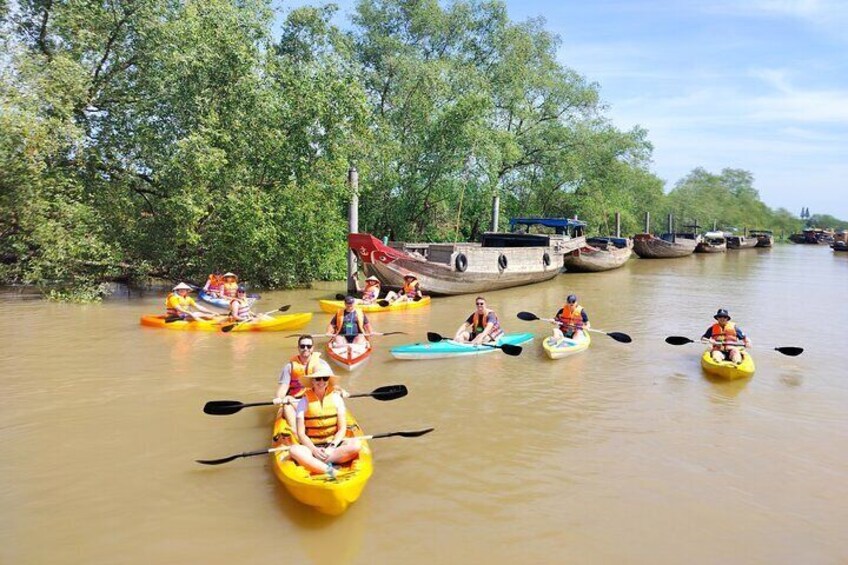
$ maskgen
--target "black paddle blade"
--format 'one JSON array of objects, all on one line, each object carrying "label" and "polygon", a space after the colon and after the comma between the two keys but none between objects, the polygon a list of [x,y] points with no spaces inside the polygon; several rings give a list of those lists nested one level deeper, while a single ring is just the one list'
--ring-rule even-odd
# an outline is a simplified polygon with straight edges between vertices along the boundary
[{"label": "black paddle blade", "polygon": [[278,311],[283,312],[287,311],[290,309],[291,305],[284,305],[279,308]]},{"label": "black paddle blade", "polygon": [[413,431],[404,431],[390,432],[378,434],[373,435],[372,438],[401,437],[413,438],[414,437],[419,437],[432,432],[435,428],[428,428],[423,430]]},{"label": "black paddle blade", "polygon": [[228,415],[233,414],[241,410],[244,406],[243,402],[232,400],[221,400],[217,401],[210,401],[205,404],[203,410],[204,413],[214,415]]},{"label": "black paddle blade", "polygon": [[235,323],[233,324],[227,325],[222,327],[221,330],[224,333],[228,333],[232,331],[238,324],[239,323]]},{"label": "black paddle blade", "polygon": [[497,347],[499,347],[506,354],[512,356],[519,356],[522,352],[523,348],[520,346],[509,344],[504,344]]},{"label": "black paddle blade", "polygon": [[666,343],[673,345],[682,345],[690,343],[694,343],[694,341],[688,338],[681,336],[670,336],[665,339]]},{"label": "black paddle blade", "polygon": [[391,304],[390,303],[388,300],[384,299],[379,299],[381,300],[377,300],[377,304],[382,307],[387,307]]},{"label": "black paddle blade", "polygon": [[790,356],[797,356],[803,353],[804,349],[800,347],[776,347],[775,350],[785,355]]},{"label": "black paddle blade", "polygon": [[407,387],[403,385],[390,385],[388,386],[380,387],[371,392],[371,396],[377,400],[384,401],[389,401],[406,396],[408,393]]},{"label": "black paddle blade", "polygon": [[338,300],[344,300],[346,297],[346,295],[340,293],[335,295],[335,299]]},{"label": "black paddle blade", "polygon": [[378,335],[386,336],[393,335],[408,335],[407,332],[398,331],[394,331],[392,332],[386,332]]},{"label": "black paddle blade", "polygon": [[439,342],[448,338],[445,338],[439,334],[434,332],[427,332],[427,338],[429,342],[433,342],[434,343]]},{"label": "black paddle blade", "polygon": [[522,320],[527,321],[532,321],[539,320],[539,317],[534,314],[530,312],[528,312],[522,311],[517,314],[517,317]]},{"label": "black paddle blade", "polygon": [[169,316],[165,318],[164,323],[172,323],[178,321],[183,320],[183,318],[179,316]]},{"label": "black paddle blade", "polygon": [[605,335],[607,335],[616,341],[623,343],[631,343],[632,339],[629,335],[621,332],[610,332]]}]

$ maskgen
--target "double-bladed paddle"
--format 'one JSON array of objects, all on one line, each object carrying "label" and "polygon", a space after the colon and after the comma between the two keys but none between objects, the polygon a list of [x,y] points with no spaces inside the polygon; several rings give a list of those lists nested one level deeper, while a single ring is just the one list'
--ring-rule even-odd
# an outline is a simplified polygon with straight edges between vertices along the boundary
[{"label": "double-bladed paddle", "polygon": [[[259,406],[264,406],[273,405],[274,401],[269,401],[250,403],[245,403],[235,400],[216,400],[207,402],[204,406],[203,412],[212,415],[228,415],[236,413],[245,408]],[[405,385],[388,385],[387,386],[379,387],[368,393],[358,393],[349,395],[349,398],[372,397],[377,400],[384,401],[388,401],[404,397],[409,393]]]},{"label": "double-bladed paddle", "polygon": [[[602,333],[619,342],[624,343],[628,343],[632,342],[632,338],[628,334],[620,332],[607,332],[602,330],[583,327],[582,330],[587,330],[591,332]],[[530,312],[519,312],[517,315],[518,318],[525,321],[537,321],[535,320],[557,323],[561,325],[567,325],[559,320],[547,318],[541,318]]]},{"label": "double-bladed paddle", "polygon": [[[804,349],[800,347],[787,346],[785,347],[774,347],[773,349],[784,355],[791,356],[797,356],[803,353]],[[666,343],[673,345],[683,345],[691,343],[699,343],[691,339],[683,336],[670,336],[665,339]],[[724,345],[733,345],[744,346],[744,343],[724,343]]]},{"label": "double-bladed paddle", "polygon": [[278,312],[284,312],[290,309],[291,305],[284,305],[274,310],[263,313],[258,315],[251,319],[233,323],[225,326],[221,326],[221,331],[225,333],[231,332],[234,328],[242,324],[254,321],[262,317]]},{"label": "double-bladed paddle", "polygon": [[[522,347],[517,345],[509,344],[504,344],[482,343],[478,345],[502,350],[506,354],[512,356],[519,356],[522,351]],[[446,340],[451,340],[454,338],[441,336],[440,334],[433,332],[427,332],[427,340],[434,343]],[[470,344],[463,344],[468,345],[477,346],[478,344]]]},{"label": "double-bladed paddle", "polygon": [[[374,332],[366,334],[361,334],[367,337],[376,336],[403,335],[408,335],[407,332],[397,331],[391,332]],[[304,335],[314,338],[319,337],[333,337],[337,334],[290,334],[284,337],[291,338],[300,337]]]},{"label": "double-bladed paddle", "polygon": [[[291,446],[283,446],[279,447],[262,449],[233,455],[219,459],[207,460],[196,460],[197,463],[208,465],[217,465],[224,464],[239,458],[245,458],[270,453],[286,451],[290,450]],[[392,437],[397,437],[412,438],[422,436],[433,431],[434,427],[421,430],[413,431],[399,431],[361,436],[354,436],[350,439],[368,440]]]}]

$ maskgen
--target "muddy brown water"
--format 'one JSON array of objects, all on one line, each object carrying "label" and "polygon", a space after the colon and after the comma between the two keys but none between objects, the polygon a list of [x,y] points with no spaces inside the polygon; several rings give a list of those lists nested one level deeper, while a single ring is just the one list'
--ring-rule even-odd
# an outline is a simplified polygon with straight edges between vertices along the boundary
[{"label": "muddy brown water", "polygon": [[[846,346],[848,257],[813,246],[778,246],[771,250],[748,250],[670,260],[635,260],[613,273],[560,276],[548,283],[487,294],[508,330],[547,334],[550,326],[516,320],[518,310],[551,316],[568,293],[577,293],[597,329],[629,332],[635,341],[627,346],[595,333],[591,349],[576,357],[550,362],[537,339],[517,358],[498,353],[465,360],[396,361],[388,353],[390,346],[421,340],[427,330],[450,334],[473,308],[473,296],[437,299],[429,309],[371,316],[377,331],[408,331],[410,335],[379,338],[371,361],[343,383],[352,392],[403,382],[410,396],[390,403],[361,399],[347,401],[367,433],[436,426],[436,432],[422,438],[374,440],[375,472],[361,499],[339,518],[324,517],[292,500],[275,478],[265,457],[242,459],[213,469],[192,462],[263,447],[268,444],[272,412],[259,407],[226,417],[205,416],[200,409],[207,399],[267,400],[272,396],[280,367],[294,352],[294,341],[281,334],[209,334],[140,328],[139,315],[160,310],[163,296],[153,293],[84,306],[21,299],[10,292],[0,297],[7,318],[0,331],[2,409],[0,423],[0,563],[424,563],[441,562],[536,563],[848,563],[848,350]],[[699,366],[700,345],[673,347],[662,342],[667,335],[700,336],[718,307],[726,307],[753,341],[757,372],[752,379],[725,383],[705,377]],[[291,303],[294,311],[315,311],[309,330],[320,333],[328,321],[315,300],[341,291],[339,284],[321,284],[310,290],[263,293],[260,311]],[[805,347],[802,357],[785,357],[770,348],[787,344]]]}]

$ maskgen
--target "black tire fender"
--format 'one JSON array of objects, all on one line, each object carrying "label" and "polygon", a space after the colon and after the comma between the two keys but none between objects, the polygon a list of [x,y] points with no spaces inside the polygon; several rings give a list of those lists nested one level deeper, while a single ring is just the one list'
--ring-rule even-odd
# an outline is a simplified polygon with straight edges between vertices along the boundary
[{"label": "black tire fender", "polygon": [[545,252],[542,257],[542,262],[544,267],[549,267],[551,264],[551,260],[550,256],[548,252]]},{"label": "black tire fender", "polygon": [[498,258],[498,262],[499,270],[503,271],[504,269],[505,271],[508,266],[508,260],[505,254],[500,254]]},{"label": "black tire fender", "polygon": [[455,267],[458,272],[465,272],[467,268],[468,264],[467,257],[462,253],[458,253],[455,259]]}]

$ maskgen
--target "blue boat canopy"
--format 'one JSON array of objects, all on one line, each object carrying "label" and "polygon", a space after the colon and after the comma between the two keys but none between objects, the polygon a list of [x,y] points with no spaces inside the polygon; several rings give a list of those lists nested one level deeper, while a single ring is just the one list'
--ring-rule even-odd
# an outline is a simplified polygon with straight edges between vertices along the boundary
[{"label": "blue boat canopy", "polygon": [[514,230],[515,226],[522,225],[526,226],[539,225],[546,227],[554,228],[557,234],[565,234],[570,229],[586,227],[587,223],[581,221],[567,218],[513,218],[509,220],[510,230]]}]

